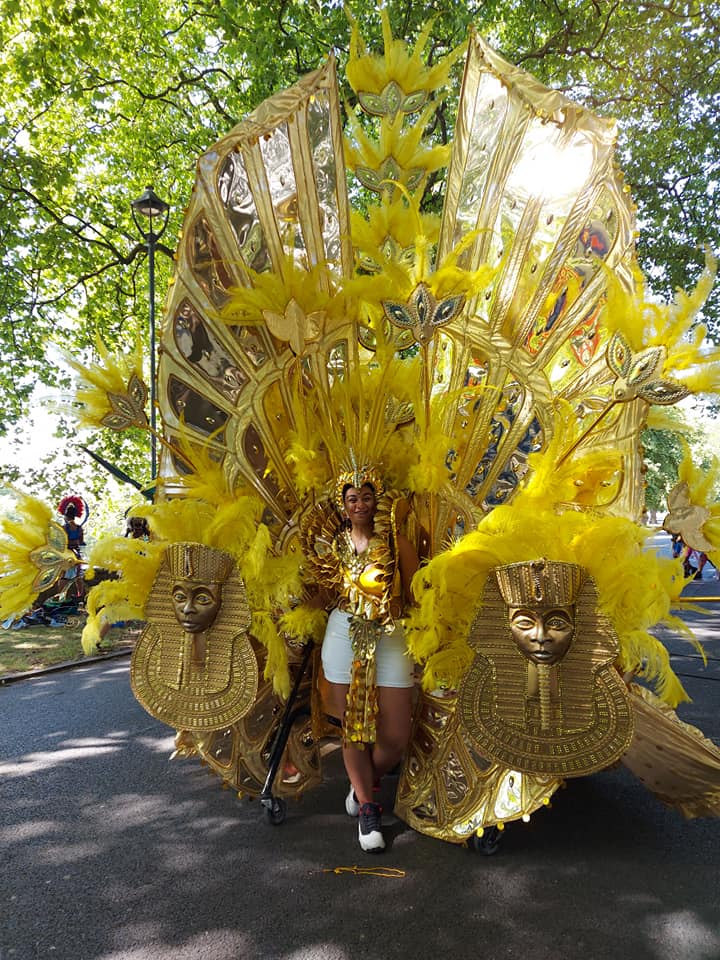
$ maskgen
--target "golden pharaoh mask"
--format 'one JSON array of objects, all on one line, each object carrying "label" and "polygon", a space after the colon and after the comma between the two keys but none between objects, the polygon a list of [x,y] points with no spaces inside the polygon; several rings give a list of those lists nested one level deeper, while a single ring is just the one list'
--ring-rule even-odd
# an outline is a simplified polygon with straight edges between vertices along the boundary
[{"label": "golden pharaoh mask", "polygon": [[[476,655],[458,691],[458,708],[463,727],[481,755],[508,768],[540,776],[581,776],[607,767],[622,755],[632,738],[633,724],[626,686],[613,664],[618,652],[618,639],[610,622],[599,609],[596,589],[591,577],[578,565],[541,559],[496,568],[486,583],[483,599],[467,638]],[[514,608],[543,611],[569,608],[574,611],[573,638],[559,663],[532,663],[512,635],[507,612]]]}]

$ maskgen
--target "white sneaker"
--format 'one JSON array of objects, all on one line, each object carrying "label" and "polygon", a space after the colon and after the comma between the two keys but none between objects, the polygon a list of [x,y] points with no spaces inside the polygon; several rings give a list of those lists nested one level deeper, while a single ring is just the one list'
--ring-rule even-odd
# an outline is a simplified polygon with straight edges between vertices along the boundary
[{"label": "white sneaker", "polygon": [[360,846],[364,852],[377,853],[385,849],[385,842],[381,830],[381,808],[378,804],[370,803],[365,803],[360,806],[358,822],[358,835]]},{"label": "white sneaker", "polygon": [[360,810],[360,804],[355,795],[353,787],[351,783],[350,788],[345,800],[345,808],[348,815],[352,817],[357,817]]}]

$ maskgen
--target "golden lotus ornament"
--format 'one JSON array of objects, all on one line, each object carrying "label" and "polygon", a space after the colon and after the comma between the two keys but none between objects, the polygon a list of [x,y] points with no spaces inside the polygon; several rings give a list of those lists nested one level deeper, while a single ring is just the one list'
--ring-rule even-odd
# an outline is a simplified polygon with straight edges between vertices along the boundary
[{"label": "golden lotus ornament", "polygon": [[50,587],[69,569],[77,564],[77,557],[68,550],[67,536],[62,526],[52,521],[48,524],[46,542],[41,546],[33,550],[29,555],[30,561],[37,570],[37,574],[32,584],[32,589],[36,594]]},{"label": "golden lotus ornament", "polygon": [[421,344],[429,344],[437,330],[454,320],[460,313],[465,303],[465,295],[459,294],[436,300],[426,283],[420,282],[414,289],[406,303],[387,300],[382,302],[385,316],[392,324],[402,329],[411,331],[416,341]]},{"label": "golden lotus ornament", "polygon": [[144,428],[149,424],[145,410],[149,390],[143,380],[133,373],[128,381],[125,393],[119,393],[107,392],[107,399],[111,409],[101,420],[102,425],[116,431],[122,431],[132,427]]},{"label": "golden lotus ornament", "polygon": [[678,382],[662,376],[662,370],[667,357],[667,348],[663,346],[651,347],[634,353],[627,340],[620,332],[615,331],[606,351],[606,358],[608,365],[617,378],[613,385],[613,401],[618,402],[628,402],[638,397],[650,404],[659,405],[672,405],[689,395],[688,389]]}]

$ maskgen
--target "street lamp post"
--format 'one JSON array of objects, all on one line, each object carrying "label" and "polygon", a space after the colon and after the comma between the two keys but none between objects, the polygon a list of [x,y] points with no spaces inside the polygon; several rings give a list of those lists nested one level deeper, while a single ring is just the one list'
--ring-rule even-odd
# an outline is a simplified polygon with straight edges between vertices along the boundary
[{"label": "street lamp post", "polygon": [[[144,240],[148,255],[149,279],[149,319],[150,341],[150,415],[151,437],[151,476],[154,481],[157,475],[156,405],[156,353],[155,330],[155,253],[157,242],[167,227],[170,206],[158,197],[151,186],[147,186],[144,193],[130,203],[134,223]],[[143,229],[142,216],[149,220],[149,230]],[[160,229],[156,230],[156,223],[160,224]]]}]

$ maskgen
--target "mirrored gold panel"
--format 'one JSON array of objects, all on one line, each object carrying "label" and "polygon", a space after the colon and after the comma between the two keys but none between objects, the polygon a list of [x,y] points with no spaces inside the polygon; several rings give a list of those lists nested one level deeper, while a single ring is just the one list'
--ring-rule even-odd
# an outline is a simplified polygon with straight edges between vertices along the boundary
[{"label": "mirrored gold panel", "polygon": [[229,351],[221,345],[212,331],[212,326],[206,323],[189,300],[183,300],[174,317],[173,330],[175,341],[182,356],[211,386],[233,403],[237,403],[243,388],[248,381],[248,377],[228,355]]},{"label": "mirrored gold panel", "polygon": [[173,411],[178,420],[183,420],[190,427],[205,435],[215,434],[215,439],[217,443],[225,442],[222,432],[218,433],[227,421],[228,416],[208,399],[177,377],[171,374],[168,379],[168,400]]},{"label": "mirrored gold panel", "polygon": [[257,272],[261,272],[270,268],[271,264],[265,236],[248,180],[242,155],[238,152],[231,152],[225,158],[220,168],[217,181],[218,194],[228,222],[235,236],[241,257],[246,265]]},{"label": "mirrored gold panel", "polygon": [[313,163],[313,171],[318,200],[318,204],[322,217],[321,229],[325,248],[325,256],[328,263],[336,265],[339,273],[341,264],[340,224],[337,189],[337,165],[331,136],[329,99],[326,91],[318,91],[315,96],[310,98],[307,108],[307,126]]},{"label": "mirrored gold panel", "polygon": [[196,219],[190,231],[191,241],[189,255],[191,269],[197,281],[215,307],[221,308],[228,299],[227,292],[234,282],[225,262],[208,220],[204,215]]}]

